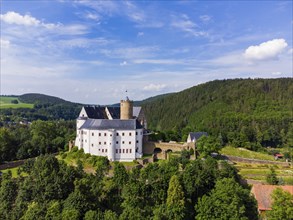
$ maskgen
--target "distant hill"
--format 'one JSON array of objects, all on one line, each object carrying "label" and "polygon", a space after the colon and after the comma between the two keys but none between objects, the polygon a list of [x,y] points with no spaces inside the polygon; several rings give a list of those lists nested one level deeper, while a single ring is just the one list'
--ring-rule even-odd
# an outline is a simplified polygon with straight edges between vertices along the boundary
[{"label": "distant hill", "polygon": [[35,93],[27,93],[29,94],[24,94],[18,97],[20,101],[25,102],[23,103],[38,104],[42,104],[46,103],[47,104],[49,103],[53,105],[56,104],[58,104],[71,103],[69,102],[57,97],[47,95]]},{"label": "distant hill", "polygon": [[142,103],[148,122],[148,127],[152,129],[165,131],[172,130],[180,133],[184,140],[189,131],[206,131],[214,135],[221,135],[224,142],[230,142],[233,138],[236,145],[244,145],[236,142],[260,143],[266,146],[280,146],[286,142],[285,139],[293,136],[292,112],[293,110],[293,78],[281,78],[277,79],[248,79],[216,80],[190,88],[180,92],[160,97],[153,97],[152,100]]},{"label": "distant hill", "polygon": [[33,104],[33,108],[21,108],[23,109],[18,108],[18,105],[14,105],[12,110],[11,105],[6,108],[2,108],[0,114],[1,118],[5,118],[2,120],[15,121],[21,120],[24,118],[30,121],[41,119],[42,120],[59,120],[57,119],[71,120],[76,119],[81,109],[82,105],[77,103],[73,103],[62,99],[57,97],[34,93],[26,94],[17,97],[20,102],[25,103]]}]

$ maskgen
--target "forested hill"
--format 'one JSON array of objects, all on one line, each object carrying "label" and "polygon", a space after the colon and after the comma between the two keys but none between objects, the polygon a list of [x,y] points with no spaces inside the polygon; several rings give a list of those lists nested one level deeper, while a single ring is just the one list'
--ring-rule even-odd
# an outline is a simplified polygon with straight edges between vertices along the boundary
[{"label": "forested hill", "polygon": [[34,107],[30,109],[22,108],[11,108],[1,109],[0,118],[4,121],[16,121],[23,120],[23,118],[27,119],[28,121],[32,121],[40,119],[43,120],[60,120],[58,119],[71,120],[76,119],[79,113],[82,106],[81,104],[75,103],[70,102],[57,97],[40,94],[34,93],[26,94],[17,97],[21,102],[26,103],[34,104]]},{"label": "forested hill", "polygon": [[27,93],[29,94],[24,94],[18,97],[20,101],[21,101],[25,103],[36,104],[52,104],[50,105],[56,104],[60,104],[71,103],[69,102],[57,97],[45,95],[44,94],[32,93]]},{"label": "forested hill", "polygon": [[180,92],[161,97],[150,102],[143,103],[143,107],[147,117],[149,128],[159,130],[168,131],[172,130],[177,133],[181,133],[181,137],[185,140],[186,134],[190,131],[206,131],[214,135],[221,135],[224,142],[236,142],[235,145],[244,145],[244,142],[254,143],[269,146],[275,146],[284,144],[293,132],[292,116],[293,106],[293,78],[281,78],[277,79],[248,79],[216,80],[190,88]]}]

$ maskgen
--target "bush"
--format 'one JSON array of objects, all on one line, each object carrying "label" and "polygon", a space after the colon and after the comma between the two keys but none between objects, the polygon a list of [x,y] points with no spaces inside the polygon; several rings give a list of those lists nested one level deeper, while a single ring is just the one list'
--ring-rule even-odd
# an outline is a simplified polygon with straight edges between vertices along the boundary
[{"label": "bush", "polygon": [[18,100],[11,100],[11,103],[14,104],[18,104],[19,103]]}]

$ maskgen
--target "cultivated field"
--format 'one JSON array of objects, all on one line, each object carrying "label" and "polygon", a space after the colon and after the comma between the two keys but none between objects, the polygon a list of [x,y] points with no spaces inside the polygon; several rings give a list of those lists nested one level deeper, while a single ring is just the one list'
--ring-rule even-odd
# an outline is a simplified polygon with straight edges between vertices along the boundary
[{"label": "cultivated field", "polygon": [[[20,102],[18,98],[17,97],[1,96],[0,97],[0,109],[11,108],[33,108],[34,105],[32,104],[24,103]],[[18,102],[18,104],[14,104],[10,102],[14,100],[17,100]]]}]

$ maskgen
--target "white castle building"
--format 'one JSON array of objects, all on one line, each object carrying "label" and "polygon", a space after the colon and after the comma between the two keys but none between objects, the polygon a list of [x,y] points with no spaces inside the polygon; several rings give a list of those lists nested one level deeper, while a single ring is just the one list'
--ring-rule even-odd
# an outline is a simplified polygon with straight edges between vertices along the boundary
[{"label": "white castle building", "polygon": [[87,106],[83,107],[77,119],[77,132],[75,144],[79,149],[83,149],[85,153],[89,153],[93,155],[106,156],[111,161],[131,161],[142,157],[143,135],[146,128],[146,120],[143,111],[141,107],[133,107],[133,102],[128,99],[128,96],[127,99],[120,102],[120,107]]}]

